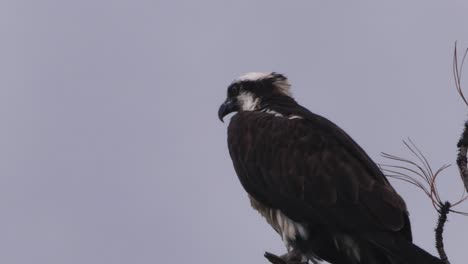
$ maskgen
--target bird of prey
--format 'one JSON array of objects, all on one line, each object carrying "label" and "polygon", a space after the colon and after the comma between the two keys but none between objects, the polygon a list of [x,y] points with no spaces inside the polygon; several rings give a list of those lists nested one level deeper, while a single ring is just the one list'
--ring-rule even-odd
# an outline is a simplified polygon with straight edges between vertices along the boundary
[{"label": "bird of prey", "polygon": [[378,167],[358,144],[345,132],[329,120],[311,112],[297,103],[291,94],[289,82],[285,76],[276,72],[264,73],[252,72],[237,78],[229,85],[225,102],[220,106],[218,114],[221,121],[228,113],[237,112],[231,119],[228,129],[228,147],[236,173],[250,200],[252,207],[258,211],[281,237],[289,253],[280,257],[285,261],[297,260],[318,262],[323,260],[337,264],[442,264],[440,260],[412,243],[412,235],[408,213],[404,200],[399,196]]}]

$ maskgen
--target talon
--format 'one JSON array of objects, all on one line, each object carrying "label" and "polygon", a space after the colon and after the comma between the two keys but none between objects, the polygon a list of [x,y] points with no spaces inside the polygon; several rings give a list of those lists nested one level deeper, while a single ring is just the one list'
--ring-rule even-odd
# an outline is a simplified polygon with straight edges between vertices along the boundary
[{"label": "talon", "polygon": [[294,250],[288,253],[287,253],[280,256],[267,252],[265,252],[264,256],[273,264],[307,264],[308,262],[307,258],[301,253],[296,250]]},{"label": "talon", "polygon": [[271,253],[267,252],[265,252],[264,256],[273,264],[288,264],[287,262],[280,257]]}]

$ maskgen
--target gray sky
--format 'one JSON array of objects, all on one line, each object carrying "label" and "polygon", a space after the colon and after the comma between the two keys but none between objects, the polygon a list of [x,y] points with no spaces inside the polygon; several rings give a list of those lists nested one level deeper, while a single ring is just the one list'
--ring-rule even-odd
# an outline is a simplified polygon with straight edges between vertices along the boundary
[{"label": "gray sky", "polygon": [[[468,47],[468,3],[464,1],[339,1],[250,1],[137,1],[107,0],[53,1],[0,0],[0,262],[9,264],[196,263],[265,263],[262,251],[285,252],[280,238],[250,206],[233,170],[226,146],[226,125],[217,120],[217,108],[224,99],[226,87],[237,76],[249,71],[278,71],[289,76],[296,99],[311,110],[329,118],[350,133],[377,162],[383,162],[380,151],[409,156],[400,140],[409,136],[421,147],[435,167],[454,162],[457,141],[466,115],[466,108],[456,94],[451,73],[453,42],[458,39],[460,47]],[[416,244],[434,253],[435,213],[422,193],[406,183],[393,182],[409,206]],[[451,214],[445,235],[447,250],[453,264],[467,262],[468,219]],[[441,179],[441,188],[447,198],[456,198],[462,190],[456,168],[452,166]]]}]

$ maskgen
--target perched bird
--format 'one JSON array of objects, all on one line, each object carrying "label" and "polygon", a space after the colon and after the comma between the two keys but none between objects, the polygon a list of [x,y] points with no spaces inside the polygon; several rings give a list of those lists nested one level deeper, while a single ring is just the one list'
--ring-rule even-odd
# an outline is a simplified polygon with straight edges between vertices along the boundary
[{"label": "perched bird", "polygon": [[325,261],[338,264],[438,264],[443,262],[412,243],[412,234],[405,201],[399,196],[378,167],[358,144],[338,126],[325,118],[311,112],[296,102],[292,97],[288,80],[284,75],[276,73],[262,73],[252,72],[237,78],[229,85],[225,102],[220,106],[218,114],[221,121],[228,113],[237,112],[231,119],[228,129],[228,148],[235,170],[242,185],[248,194],[252,207],[258,211],[281,237],[289,253],[280,257],[284,260]]}]

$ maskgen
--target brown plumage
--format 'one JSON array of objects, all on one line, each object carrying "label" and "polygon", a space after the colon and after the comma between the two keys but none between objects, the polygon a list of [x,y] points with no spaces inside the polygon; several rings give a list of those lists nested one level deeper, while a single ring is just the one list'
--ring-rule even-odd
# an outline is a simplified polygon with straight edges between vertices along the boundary
[{"label": "brown plumage", "polygon": [[309,259],[323,259],[333,263],[440,263],[439,260],[412,244],[411,229],[407,211],[404,201],[396,192],[376,165],[358,144],[353,141],[344,131],[327,119],[312,113],[298,104],[289,94],[289,84],[284,76],[274,73],[266,73],[238,79],[228,88],[228,98],[219,111],[220,118],[230,112],[238,112],[231,119],[228,129],[228,146],[235,170],[242,185],[249,195],[253,207],[260,212],[282,237],[289,250],[298,249]]}]

